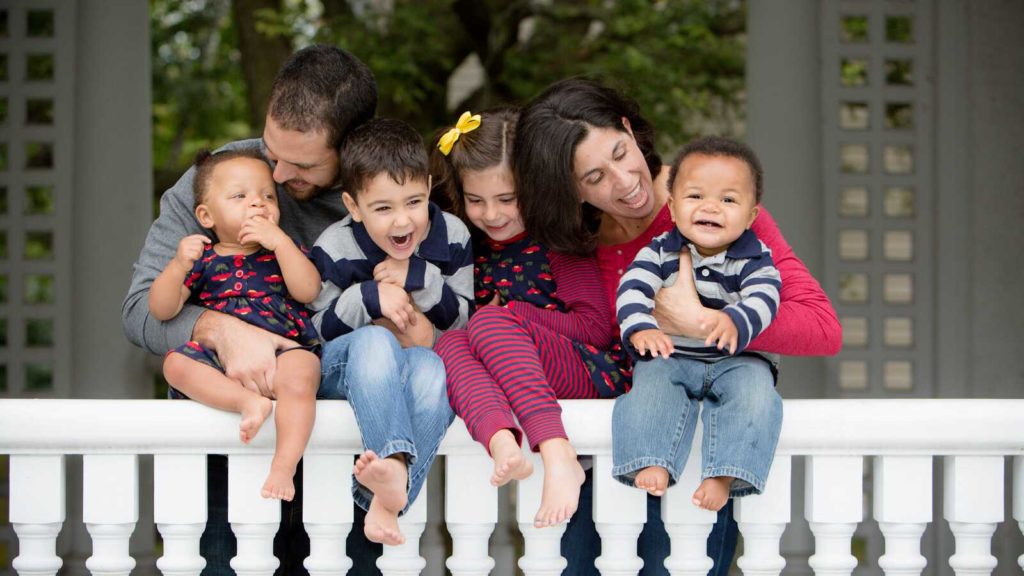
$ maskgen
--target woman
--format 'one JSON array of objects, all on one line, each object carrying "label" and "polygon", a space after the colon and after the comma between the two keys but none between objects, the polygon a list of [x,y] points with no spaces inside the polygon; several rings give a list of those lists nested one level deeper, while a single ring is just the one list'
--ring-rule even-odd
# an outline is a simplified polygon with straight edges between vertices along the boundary
[{"label": "woman", "polygon": [[[673,226],[668,208],[667,171],[654,148],[654,128],[640,115],[638,104],[612,89],[591,80],[576,78],[554,83],[530,103],[520,115],[514,165],[519,200],[526,230],[549,249],[582,255],[596,255],[601,269],[602,283],[612,303],[619,279],[640,249]],[[749,349],[788,355],[836,355],[841,345],[841,327],[827,296],[783,238],[772,216],[762,207],[751,229],[770,249],[782,279],[781,303],[775,322],[749,345]],[[578,511],[563,536],[562,553],[570,563],[565,574],[596,574],[593,564],[601,546],[592,522],[588,477]],[[694,321],[701,307],[692,281],[680,281],[657,295],[655,315],[665,331],[702,339],[706,335]],[[661,523],[659,498],[648,496],[648,519],[637,548],[645,563],[641,575],[668,574],[663,563],[669,552],[669,541]],[[713,574],[726,574],[735,549],[736,531],[731,502],[720,511],[718,520],[708,540],[708,554],[715,563]],[[607,320],[615,325],[614,313]]]}]

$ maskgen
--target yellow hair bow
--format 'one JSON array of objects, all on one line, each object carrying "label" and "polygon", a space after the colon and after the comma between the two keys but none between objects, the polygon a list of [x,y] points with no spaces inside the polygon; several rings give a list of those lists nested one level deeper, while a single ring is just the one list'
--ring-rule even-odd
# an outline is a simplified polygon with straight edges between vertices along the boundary
[{"label": "yellow hair bow", "polygon": [[480,114],[472,115],[468,110],[462,114],[454,127],[446,132],[440,139],[437,146],[442,153],[447,156],[455,143],[459,138],[461,134],[467,133],[473,131],[481,125],[481,118]]}]

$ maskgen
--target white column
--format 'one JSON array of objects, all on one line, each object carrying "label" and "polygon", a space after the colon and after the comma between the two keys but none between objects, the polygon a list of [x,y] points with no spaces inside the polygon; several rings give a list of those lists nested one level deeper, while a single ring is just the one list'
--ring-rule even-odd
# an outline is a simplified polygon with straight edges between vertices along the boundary
[{"label": "white column", "polygon": [[233,454],[228,456],[228,518],[237,541],[237,555],[229,561],[237,576],[272,576],[280,561],[273,555],[273,539],[280,525],[281,503],[277,500],[263,498],[260,493],[270,468],[272,454]]},{"label": "white column", "polygon": [[134,455],[84,455],[83,460],[83,519],[92,538],[93,552],[86,562],[86,566],[94,576],[128,576],[136,563],[129,553],[129,539],[138,520],[138,458]]},{"label": "white column", "polygon": [[[1020,530],[1024,533],[1024,457],[1020,456],[1015,456],[1013,462],[1013,517],[1018,523]],[[1018,559],[1018,564],[1024,570],[1024,553]]]},{"label": "white column", "polygon": [[398,546],[384,546],[382,555],[376,563],[383,576],[414,576],[420,574],[426,565],[426,560],[419,553],[420,540],[425,528],[427,512],[427,488],[425,484],[416,500],[399,520],[399,526],[402,533],[405,537],[405,543]]},{"label": "white column", "polygon": [[533,464],[534,472],[530,477],[517,483],[516,516],[519,527],[524,539],[524,554],[517,564],[526,576],[559,576],[567,565],[567,561],[561,556],[560,547],[561,538],[565,530],[565,525],[541,528],[534,528],[534,519],[541,503],[544,470],[542,461],[538,454],[530,452],[527,456]]},{"label": "white column", "polygon": [[666,494],[662,499],[662,520],[671,539],[671,554],[665,561],[666,567],[672,576],[705,576],[712,568],[714,563],[707,555],[707,539],[717,519],[717,513],[695,506],[692,502],[692,495],[701,483],[701,448],[703,433],[703,426],[697,426],[691,449],[683,470],[678,481]]},{"label": "white column", "polygon": [[351,490],[353,456],[348,454],[321,454],[307,453],[303,459],[303,521],[310,540],[310,556],[302,563],[312,576],[344,576],[352,566],[352,561],[346,554],[346,538],[352,527],[353,519],[353,500]]},{"label": "white column", "polygon": [[956,542],[956,552],[948,562],[958,576],[983,576],[991,574],[997,563],[996,558],[991,553],[991,539],[998,523],[1003,520],[1003,458],[999,456],[949,456],[944,459],[944,517],[949,523]]},{"label": "white column", "polygon": [[919,576],[927,564],[925,557],[921,555],[921,538],[928,524],[932,519],[932,458],[928,456],[882,456],[874,459],[874,516],[885,538],[885,554],[879,558],[879,565],[888,576]]},{"label": "white column", "polygon": [[62,559],[56,555],[56,539],[66,517],[65,467],[64,456],[11,455],[10,460],[9,489],[9,519],[19,539],[19,554],[11,564],[20,576],[55,576],[62,565]]},{"label": "white column", "polygon": [[200,554],[199,542],[207,521],[207,458],[206,454],[188,455],[159,455],[154,455],[154,519],[163,538],[163,556],[157,560],[157,567],[166,576],[198,576],[206,565],[206,561]]},{"label": "white column", "polygon": [[453,554],[445,563],[454,576],[487,576],[496,563],[488,554],[488,541],[497,521],[497,488],[490,484],[489,479],[493,472],[493,461],[481,450],[476,453],[450,455],[446,457],[446,479],[445,520],[453,541]]},{"label": "white column", "polygon": [[858,562],[851,552],[851,539],[857,525],[863,518],[863,464],[861,456],[809,456],[806,460],[805,516],[815,537],[815,554],[809,558],[809,564],[818,576],[850,576]]},{"label": "white column", "polygon": [[646,491],[624,485],[613,478],[611,472],[613,467],[612,456],[608,454],[594,455],[593,486],[594,519],[597,531],[601,537],[601,555],[594,563],[603,576],[617,576],[636,575],[643,566],[643,561],[637,554],[637,540],[646,521]]},{"label": "white column", "polygon": [[780,540],[787,524],[790,520],[791,500],[791,472],[792,456],[776,454],[763,494],[736,498],[734,514],[744,541],[744,554],[736,562],[746,576],[778,576],[786,564],[785,560],[779,553]]}]

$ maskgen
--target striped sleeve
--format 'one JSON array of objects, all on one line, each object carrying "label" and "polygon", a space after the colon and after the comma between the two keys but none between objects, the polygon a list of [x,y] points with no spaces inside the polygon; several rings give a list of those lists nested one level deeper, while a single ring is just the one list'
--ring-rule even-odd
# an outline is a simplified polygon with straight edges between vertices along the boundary
[{"label": "striped sleeve", "polygon": [[545,309],[522,301],[515,300],[508,302],[507,307],[516,315],[536,324],[545,326],[574,341],[592,345],[598,348],[608,348],[614,335],[608,321],[610,306],[601,281],[600,270],[594,257],[580,257],[549,251],[548,258],[557,289],[557,296],[565,305],[565,311]]},{"label": "striped sleeve", "polygon": [[[616,298],[616,319],[620,327],[623,346],[634,356],[635,352],[629,340],[632,334],[642,330],[660,328],[652,314],[655,296],[665,283],[666,279],[660,248],[660,242],[664,235],[654,239],[650,245],[641,249],[634,260],[620,280]],[[676,256],[676,267],[678,270],[678,256]]]},{"label": "striped sleeve", "polygon": [[443,214],[448,235],[448,260],[444,262],[430,262],[417,257],[410,264],[410,276],[419,276],[422,272],[422,288],[412,291],[410,295],[417,306],[437,329],[444,330],[465,326],[474,301],[473,290],[473,262],[469,231],[459,219],[449,214]]},{"label": "striped sleeve", "polygon": [[740,273],[739,284],[739,301],[725,307],[723,311],[730,316],[738,331],[737,349],[734,354],[741,352],[748,346],[750,342],[765,330],[777,315],[780,300],[781,280],[779,272],[774,266],[770,252],[765,246],[762,254],[745,262]]},{"label": "striped sleeve", "polygon": [[376,281],[356,282],[353,273],[358,262],[365,263],[365,256],[359,248],[348,226],[347,219],[329,226],[316,241],[310,256],[321,277],[321,289],[319,295],[309,307],[314,313],[312,318],[313,324],[323,339],[329,340],[368,324],[375,318],[380,317],[379,299]]}]

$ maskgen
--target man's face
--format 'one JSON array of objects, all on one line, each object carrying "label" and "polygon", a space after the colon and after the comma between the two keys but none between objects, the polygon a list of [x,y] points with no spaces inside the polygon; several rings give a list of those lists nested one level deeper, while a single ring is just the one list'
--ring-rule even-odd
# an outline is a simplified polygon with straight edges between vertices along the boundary
[{"label": "man's face", "polygon": [[337,151],[328,145],[326,133],[322,131],[304,132],[283,128],[268,114],[263,137],[268,157],[274,164],[273,177],[274,181],[285,186],[289,194],[297,200],[307,200],[336,185],[339,171],[339,161]]}]

